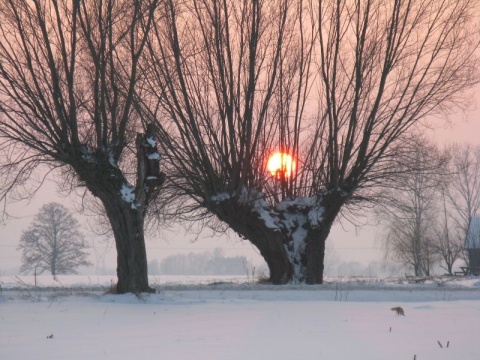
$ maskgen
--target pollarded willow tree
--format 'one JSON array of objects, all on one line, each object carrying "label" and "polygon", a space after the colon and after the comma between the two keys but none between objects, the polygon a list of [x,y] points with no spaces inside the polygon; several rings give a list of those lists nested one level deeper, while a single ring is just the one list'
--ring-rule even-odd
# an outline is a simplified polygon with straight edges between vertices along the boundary
[{"label": "pollarded willow tree", "polygon": [[[145,64],[150,73],[148,80],[151,93],[144,105],[150,109],[153,118],[162,119],[157,125],[161,135],[161,144],[176,187],[193,201],[193,209],[206,210],[256,246],[269,265],[271,281],[278,284],[293,281],[322,284],[325,243],[333,223],[343,209],[362,200],[368,200],[376,187],[394,167],[395,153],[405,135],[426,116],[445,112],[462,103],[462,92],[478,81],[478,34],[474,17],[479,13],[477,0],[396,0],[387,2],[379,0],[318,1],[300,0],[165,0],[148,43],[149,62]],[[291,153],[296,159],[297,165],[291,174],[282,169],[272,176],[265,169],[266,157],[275,150]]]},{"label": "pollarded willow tree", "polygon": [[[163,177],[159,170],[159,155],[156,149],[154,127],[145,126],[138,104],[138,98],[142,96],[139,84],[144,75],[140,70],[139,65],[159,0],[75,0],[67,1],[45,0],[5,0],[0,3],[0,132],[2,157],[1,172],[3,183],[0,195],[3,200],[43,165],[49,170],[61,168],[58,173],[73,187],[80,186],[86,188],[102,203],[114,234],[117,252],[118,293],[149,291],[144,234],[144,218],[149,203],[158,193]],[[135,133],[146,127],[145,133]]]}]

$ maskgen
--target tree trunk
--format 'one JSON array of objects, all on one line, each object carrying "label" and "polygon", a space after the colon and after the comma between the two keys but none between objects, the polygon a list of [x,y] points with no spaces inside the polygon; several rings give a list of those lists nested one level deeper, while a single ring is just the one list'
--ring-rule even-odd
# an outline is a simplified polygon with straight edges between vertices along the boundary
[{"label": "tree trunk", "polygon": [[57,274],[56,267],[56,247],[55,249],[54,247],[53,252],[51,259],[51,266],[50,264],[51,269],[51,273],[54,279],[56,276],[56,272]]},{"label": "tree trunk", "polygon": [[[286,205],[272,210],[261,209],[251,202],[247,205],[242,203],[235,199],[224,199],[209,205],[209,210],[216,214],[218,218],[228,224],[233,230],[256,246],[265,260],[270,270],[270,281],[274,284],[284,284],[290,282],[297,282],[311,284],[323,284],[323,278],[325,247],[325,243],[335,219],[344,201],[339,192],[332,192],[323,196],[320,201],[306,205],[292,201]],[[321,214],[319,219],[312,217],[312,213]]]},{"label": "tree trunk", "polygon": [[285,284],[292,280],[294,273],[293,265],[288,257],[288,256],[283,245],[284,240],[282,235],[279,233],[264,232],[262,236],[260,232],[254,235],[253,233],[251,238],[256,240],[251,242],[258,248],[262,256],[266,262],[270,272],[270,281],[274,284],[280,285],[281,284]]},{"label": "tree trunk", "polygon": [[147,260],[144,235],[144,221],[145,207],[138,204],[134,201],[126,201],[124,187],[118,185],[123,183],[112,180],[109,182],[102,182],[98,181],[100,174],[94,184],[87,182],[86,186],[92,193],[96,197],[101,201],[111,226],[115,241],[117,254],[117,276],[118,280],[116,288],[116,294],[131,293],[154,292],[154,289],[150,288],[148,282],[148,277]]},{"label": "tree trunk", "polygon": [[317,229],[309,231],[306,240],[305,255],[306,261],[305,282],[308,284],[322,284],[323,282],[324,261],[325,255],[325,246],[326,240],[330,231],[331,226],[325,225]]},{"label": "tree trunk", "polygon": [[308,228],[305,251],[306,264],[305,281],[308,284],[323,284],[325,249],[325,244],[335,220],[347,198],[339,191],[329,191],[322,196],[319,203],[321,209],[323,209],[318,224],[308,223]]},{"label": "tree trunk", "polygon": [[210,211],[216,214],[218,218],[228,224],[230,228],[242,237],[248,240],[257,247],[268,266],[270,271],[270,281],[274,284],[284,284],[290,281],[293,275],[293,265],[289,258],[285,247],[286,239],[284,235],[279,230],[272,227],[268,227],[264,221],[248,206],[240,204],[236,201],[223,201],[210,207]]},{"label": "tree trunk", "polygon": [[452,272],[453,264],[449,263],[447,263],[447,267],[448,275],[453,276],[453,270]]},{"label": "tree trunk", "polygon": [[76,151],[79,155],[72,165],[78,175],[90,192],[102,202],[111,226],[115,239],[117,254],[117,293],[130,293],[155,292],[148,284],[148,277],[147,262],[144,233],[144,223],[146,211],[149,201],[156,197],[165,178],[164,174],[159,171],[159,160],[160,156],[157,151],[155,139],[155,130],[152,125],[148,125],[146,134],[137,134],[137,167],[136,186],[131,186],[116,163],[113,152],[109,152],[104,150],[93,153],[83,150]]},{"label": "tree trunk", "polygon": [[144,216],[142,211],[134,208],[128,203],[119,198],[118,199],[101,196],[101,200],[105,208],[110,221],[115,239],[117,254],[117,275],[118,279],[117,288],[117,293],[125,293],[129,292],[137,294],[143,292],[154,292],[154,289],[149,287],[148,278],[147,259],[144,236]]}]

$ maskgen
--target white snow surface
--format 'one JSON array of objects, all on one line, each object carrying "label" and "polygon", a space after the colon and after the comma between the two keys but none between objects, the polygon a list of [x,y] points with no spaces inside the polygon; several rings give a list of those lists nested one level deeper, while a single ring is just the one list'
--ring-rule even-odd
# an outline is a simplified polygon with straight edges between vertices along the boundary
[{"label": "white snow surface", "polygon": [[[480,346],[478,342],[478,326],[480,315],[480,278],[441,278],[410,284],[404,279],[361,279],[355,278],[327,279],[326,284],[317,286],[296,285],[276,286],[249,282],[245,277],[151,277],[151,284],[156,287],[158,293],[150,295],[106,295],[104,290],[114,279],[110,277],[60,276],[56,282],[47,276],[38,277],[35,289],[33,277],[0,277],[0,359],[158,359],[306,359],[325,359],[412,360],[438,360],[449,359],[480,360]],[[390,308],[401,305],[406,316],[396,316]]]}]

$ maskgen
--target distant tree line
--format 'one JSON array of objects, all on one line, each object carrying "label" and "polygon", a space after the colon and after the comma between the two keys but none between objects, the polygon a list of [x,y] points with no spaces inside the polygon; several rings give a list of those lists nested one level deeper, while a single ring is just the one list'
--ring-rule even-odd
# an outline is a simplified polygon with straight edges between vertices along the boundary
[{"label": "distant tree line", "polygon": [[247,259],[243,256],[226,257],[222,249],[218,248],[213,251],[199,253],[179,254],[172,255],[167,257],[160,262],[156,261],[149,263],[150,274],[173,275],[245,275],[247,272]]}]

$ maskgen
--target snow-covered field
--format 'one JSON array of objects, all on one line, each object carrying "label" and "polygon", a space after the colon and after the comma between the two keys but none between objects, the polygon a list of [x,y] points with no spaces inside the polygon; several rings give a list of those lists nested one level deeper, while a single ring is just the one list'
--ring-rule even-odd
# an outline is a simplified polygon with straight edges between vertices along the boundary
[{"label": "snow-covered field", "polygon": [[[38,277],[35,289],[33,277],[0,277],[0,359],[130,359],[250,359],[324,359],[439,360],[443,359],[480,360],[480,278],[437,279],[418,284],[401,279],[329,279],[323,286],[275,286],[248,282],[246,278],[228,277],[197,278],[151,277],[151,283],[159,292],[152,295],[105,295],[113,279],[109,277],[61,276],[56,282],[47,276]],[[390,308],[400,305],[405,311],[405,316],[397,316]]]}]

